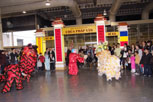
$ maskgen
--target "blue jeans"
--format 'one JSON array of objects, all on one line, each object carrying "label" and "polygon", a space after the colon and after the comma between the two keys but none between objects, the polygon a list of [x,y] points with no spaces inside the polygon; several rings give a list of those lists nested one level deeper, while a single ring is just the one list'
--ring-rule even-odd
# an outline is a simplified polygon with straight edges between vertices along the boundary
[{"label": "blue jeans", "polygon": [[4,74],[4,71],[5,65],[1,65],[1,74]]},{"label": "blue jeans", "polygon": [[144,64],[144,75],[152,75],[152,70],[150,65],[148,64]]},{"label": "blue jeans", "polygon": [[18,61],[14,61],[16,62],[11,62],[11,64],[18,64]]},{"label": "blue jeans", "polygon": [[144,69],[141,65],[140,63],[139,67],[140,65],[140,71],[142,75],[144,72],[144,70],[142,69]]}]

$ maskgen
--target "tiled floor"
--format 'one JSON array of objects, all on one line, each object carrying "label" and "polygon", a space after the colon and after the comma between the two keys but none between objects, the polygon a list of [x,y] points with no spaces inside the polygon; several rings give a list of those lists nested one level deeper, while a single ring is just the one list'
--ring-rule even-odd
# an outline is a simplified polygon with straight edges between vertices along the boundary
[{"label": "tiled floor", "polygon": [[[147,77],[131,75],[128,71],[124,72],[120,81],[116,81],[115,79],[111,82],[107,82],[104,76],[100,77],[98,76],[96,71],[86,70],[81,70],[78,76],[70,76],[65,72],[57,72],[53,73],[47,72],[40,72],[34,75],[30,82],[31,83],[28,83],[24,82],[24,89],[19,91],[16,90],[14,85],[11,92],[4,94],[0,94],[0,102],[153,102],[153,78],[147,78]],[[0,89],[2,89],[3,83],[0,84]]]}]

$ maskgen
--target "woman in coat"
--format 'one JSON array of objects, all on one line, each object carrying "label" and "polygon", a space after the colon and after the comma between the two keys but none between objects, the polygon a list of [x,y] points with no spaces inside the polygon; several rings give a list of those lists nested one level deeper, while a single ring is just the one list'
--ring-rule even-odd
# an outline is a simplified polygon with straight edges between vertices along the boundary
[{"label": "woman in coat", "polygon": [[48,48],[45,53],[45,70],[49,71],[50,69],[50,58],[48,54],[48,50],[49,52]]}]

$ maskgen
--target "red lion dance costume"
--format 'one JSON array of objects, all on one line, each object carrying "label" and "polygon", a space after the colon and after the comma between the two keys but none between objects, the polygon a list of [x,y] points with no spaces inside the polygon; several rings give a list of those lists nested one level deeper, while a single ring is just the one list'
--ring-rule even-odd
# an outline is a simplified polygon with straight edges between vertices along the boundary
[{"label": "red lion dance costume", "polygon": [[6,67],[5,67],[4,71],[5,71],[4,75],[1,75],[0,78],[0,82],[5,81],[6,81],[6,82],[2,90],[2,94],[3,93],[9,92],[13,82],[15,81],[16,83],[16,89],[19,90],[23,89],[22,80],[23,80],[22,75],[27,79],[27,81],[28,83],[31,76],[31,74],[34,70],[35,64],[36,64],[37,56],[36,51],[33,49],[31,44],[27,45],[29,46],[24,47],[23,51],[22,52],[21,60],[20,60],[19,64],[11,65],[10,65]]},{"label": "red lion dance costume", "polygon": [[84,58],[81,58],[79,54],[76,54],[76,52],[73,48],[72,50],[72,53],[70,53],[69,58],[69,74],[72,75],[77,75],[78,73],[77,61],[81,62],[79,63],[84,63]]}]

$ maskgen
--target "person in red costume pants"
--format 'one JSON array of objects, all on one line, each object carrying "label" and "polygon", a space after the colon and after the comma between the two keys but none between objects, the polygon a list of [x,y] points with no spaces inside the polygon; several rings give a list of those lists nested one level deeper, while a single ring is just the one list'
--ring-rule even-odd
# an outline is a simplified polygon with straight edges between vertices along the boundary
[{"label": "person in red costume pants", "polygon": [[76,54],[76,50],[74,49],[72,49],[72,53],[70,53],[69,58],[69,74],[72,75],[77,75],[78,73],[77,61],[81,62],[79,63],[84,63],[84,58],[80,57],[80,55],[78,54]]},{"label": "person in red costume pants", "polygon": [[27,82],[29,82],[31,77],[31,73],[35,70],[35,67],[37,59],[37,55],[35,50],[33,49],[31,44],[30,44],[26,47],[24,47],[22,54],[21,59],[19,64],[21,69],[21,72],[25,78],[26,80],[27,78]]},{"label": "person in red costume pants", "polygon": [[5,67],[4,71],[4,75],[0,75],[0,82],[4,81],[6,82],[2,90],[2,94],[3,93],[9,92],[12,86],[12,84],[15,80],[16,84],[16,89],[20,90],[23,89],[22,80],[22,76],[23,76],[28,79],[27,80],[28,83],[31,75],[31,74],[34,70],[34,69],[36,62],[37,54],[36,56],[36,51],[33,49],[31,44],[27,45],[29,46],[24,47],[23,52],[22,50],[21,62],[20,60],[19,64],[14,64],[10,65],[7,67]]},{"label": "person in red costume pants", "polygon": [[6,82],[2,90],[2,94],[3,93],[9,92],[13,82],[15,81],[16,85],[16,89],[18,90],[23,89],[22,81],[21,78],[21,74],[18,64],[14,64],[16,65],[11,65],[7,67],[5,67],[4,72],[5,72],[4,76],[0,76],[3,77],[3,80],[0,81],[6,81]]}]

